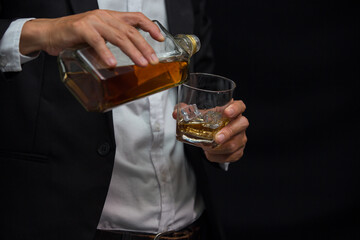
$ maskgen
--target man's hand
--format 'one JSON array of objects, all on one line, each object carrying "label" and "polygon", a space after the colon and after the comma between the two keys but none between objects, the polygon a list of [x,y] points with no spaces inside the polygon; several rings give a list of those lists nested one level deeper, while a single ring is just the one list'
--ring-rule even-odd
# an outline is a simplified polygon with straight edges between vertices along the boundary
[{"label": "man's hand", "polygon": [[[234,101],[228,106],[227,106],[223,113],[230,121],[227,125],[218,132],[215,137],[215,142],[220,145],[214,148],[210,146],[202,146],[199,144],[203,149],[208,160],[212,162],[224,163],[227,162],[233,162],[239,160],[243,155],[245,146],[247,141],[246,130],[249,125],[248,119],[242,115],[246,108],[245,104],[241,101]],[[177,117],[177,106],[176,106],[172,115],[175,120]]]},{"label": "man's hand", "polygon": [[230,122],[216,134],[215,138],[215,142],[221,145],[214,148],[202,147],[208,160],[212,162],[224,163],[227,162],[233,162],[239,160],[243,155],[245,146],[247,141],[246,130],[249,125],[248,119],[242,115],[246,108],[245,104],[241,101],[233,101],[224,111],[225,116],[230,119]]},{"label": "man's hand", "polygon": [[117,46],[127,55],[133,60],[136,65],[145,66],[149,63],[154,64],[158,63],[158,59],[154,51],[137,30],[135,28],[140,28],[148,32],[155,40],[162,41],[164,40],[157,25],[141,13],[129,13],[106,10],[94,10],[89,12],[52,19],[34,19],[24,24],[21,35],[20,42],[20,52],[25,55],[42,50],[51,55],[57,55],[66,48],[75,47],[82,44],[87,44],[94,48],[104,62],[111,67],[116,67],[116,61],[113,55],[106,46],[106,40]]}]

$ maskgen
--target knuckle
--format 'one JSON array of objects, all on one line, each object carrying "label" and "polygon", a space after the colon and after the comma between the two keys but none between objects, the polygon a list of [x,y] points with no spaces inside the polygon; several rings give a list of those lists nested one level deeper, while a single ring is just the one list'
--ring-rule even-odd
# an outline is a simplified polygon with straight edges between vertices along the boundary
[{"label": "knuckle", "polygon": [[91,44],[94,45],[98,45],[104,43],[104,39],[99,35],[96,35],[89,39],[89,42],[93,43]]},{"label": "knuckle", "polygon": [[147,47],[142,50],[145,56],[150,56],[154,53],[155,53],[151,47]]},{"label": "knuckle", "polygon": [[146,16],[141,12],[136,12],[134,13],[137,17],[141,18],[144,18]]},{"label": "knuckle", "polygon": [[78,32],[79,31],[83,30],[84,28],[85,30],[86,24],[87,26],[86,21],[85,23],[83,19],[80,19],[76,21],[69,23],[71,24],[71,28]]},{"label": "knuckle", "polygon": [[243,138],[243,142],[245,146],[248,141],[248,138],[246,134],[244,134]]},{"label": "knuckle", "polygon": [[231,143],[229,143],[228,148],[229,153],[230,152],[234,152],[238,150],[238,144],[237,144],[233,142]]},{"label": "knuckle", "polygon": [[73,28],[78,31],[82,31],[87,29],[95,20],[96,22],[98,18],[95,16],[91,14],[89,14],[81,18],[76,20],[71,23]]},{"label": "knuckle", "polygon": [[211,154],[210,154],[206,151],[204,151],[206,158],[211,162],[215,162],[215,160],[213,159]]},{"label": "knuckle", "polygon": [[124,18],[125,21],[129,23],[139,24],[142,23],[145,18],[146,18],[144,14],[140,12],[130,12],[132,13],[127,13]]},{"label": "knuckle", "polygon": [[90,16],[93,15],[100,15],[106,13],[106,11],[102,9],[94,9],[96,10],[92,10]]},{"label": "knuckle", "polygon": [[238,101],[240,102],[245,112],[246,106],[246,105],[242,100]]},{"label": "knuckle", "polygon": [[117,46],[118,45],[122,45],[123,42],[127,40],[126,39],[125,35],[120,32],[116,32],[114,36],[115,36]]},{"label": "knuckle", "polygon": [[237,161],[238,160],[243,157],[244,153],[243,149],[242,151],[240,151],[237,155],[235,160]]},{"label": "knuckle", "polygon": [[231,127],[225,127],[222,131],[222,132],[227,138],[231,137],[234,131],[233,130]]},{"label": "knuckle", "polygon": [[146,18],[144,14],[140,12],[135,12],[134,11],[133,16],[139,24],[140,23],[144,20],[142,19],[145,19]]},{"label": "knuckle", "polygon": [[238,161],[241,157],[242,159],[243,154],[243,150],[240,150],[234,154],[231,159],[232,162]]},{"label": "knuckle", "polygon": [[248,118],[244,116],[242,116],[243,125],[247,127],[250,125]]},{"label": "knuckle", "polygon": [[132,26],[128,26],[126,30],[127,35],[131,37],[132,37],[138,34],[138,31]]},{"label": "knuckle", "polygon": [[90,14],[86,15],[86,17],[84,19],[87,21],[92,22],[98,20],[98,15],[101,13],[97,12],[98,11],[96,10],[93,11],[97,11]]}]

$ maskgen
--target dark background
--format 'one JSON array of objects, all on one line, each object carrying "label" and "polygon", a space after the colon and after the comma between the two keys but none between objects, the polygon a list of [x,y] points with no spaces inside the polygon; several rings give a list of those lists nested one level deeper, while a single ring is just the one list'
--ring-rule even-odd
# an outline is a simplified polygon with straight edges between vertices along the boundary
[{"label": "dark background", "polygon": [[231,239],[360,239],[359,145],[359,119],[360,91],[359,50],[359,1],[318,1],[224,0],[220,1],[208,0],[208,11],[213,23],[213,45],[216,57],[216,73],[237,81],[236,98],[243,100],[247,106],[246,115],[251,123],[247,131],[248,141],[244,157],[238,162],[230,166],[229,172],[208,168],[211,177],[210,182],[216,190],[214,194],[226,235]]}]

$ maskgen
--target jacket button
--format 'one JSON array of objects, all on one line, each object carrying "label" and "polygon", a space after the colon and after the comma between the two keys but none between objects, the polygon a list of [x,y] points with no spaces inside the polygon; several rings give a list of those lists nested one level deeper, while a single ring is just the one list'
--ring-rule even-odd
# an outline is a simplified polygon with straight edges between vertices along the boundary
[{"label": "jacket button", "polygon": [[106,156],[110,151],[110,144],[106,142],[104,143],[98,147],[97,151],[99,155],[104,156]]}]

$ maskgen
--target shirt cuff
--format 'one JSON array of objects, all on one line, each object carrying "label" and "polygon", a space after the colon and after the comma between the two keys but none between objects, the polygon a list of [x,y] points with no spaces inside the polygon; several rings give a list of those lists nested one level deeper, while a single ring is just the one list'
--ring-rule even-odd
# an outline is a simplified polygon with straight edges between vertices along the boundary
[{"label": "shirt cuff", "polygon": [[231,162],[226,162],[224,163],[219,163],[220,169],[221,167],[224,171],[228,171],[228,170],[230,163]]},{"label": "shirt cuff", "polygon": [[39,55],[37,54],[30,56],[26,56],[21,54],[19,50],[19,45],[21,33],[24,24],[28,21],[35,18],[21,18],[23,19],[18,19],[12,22],[0,41],[0,70],[4,72],[17,72],[22,70],[21,64],[25,63],[34,59]]}]

